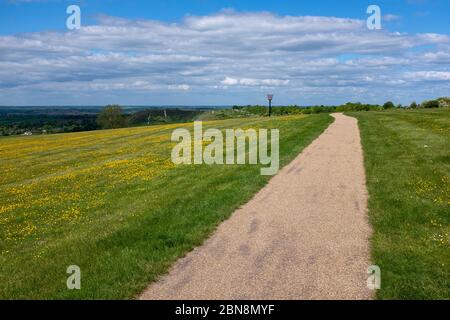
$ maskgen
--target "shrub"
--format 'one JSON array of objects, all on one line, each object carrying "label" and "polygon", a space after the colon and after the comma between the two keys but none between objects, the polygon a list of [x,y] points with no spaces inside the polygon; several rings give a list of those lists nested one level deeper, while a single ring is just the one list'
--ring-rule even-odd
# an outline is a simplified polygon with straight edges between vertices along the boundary
[{"label": "shrub", "polygon": [[423,108],[439,108],[440,105],[438,100],[428,100],[430,101],[426,101],[422,104]]},{"label": "shrub", "polygon": [[444,97],[437,99],[439,102],[439,106],[442,107],[450,107],[450,98]]},{"label": "shrub", "polygon": [[383,105],[383,109],[391,109],[395,107],[396,106],[392,103],[394,102],[389,101],[387,102]]}]

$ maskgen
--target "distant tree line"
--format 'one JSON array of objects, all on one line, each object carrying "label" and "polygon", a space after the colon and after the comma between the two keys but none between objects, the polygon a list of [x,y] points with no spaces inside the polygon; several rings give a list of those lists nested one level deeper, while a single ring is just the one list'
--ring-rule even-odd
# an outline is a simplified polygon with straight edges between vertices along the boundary
[{"label": "distant tree line", "polygon": [[142,110],[128,115],[124,113],[122,108],[118,105],[108,105],[101,110],[97,117],[97,123],[100,128],[105,129],[111,129],[132,126],[146,125],[168,123],[185,122],[194,120],[196,116],[197,116],[203,112],[202,110],[183,110],[175,108],[162,109],[164,108]]},{"label": "distant tree line", "polygon": [[[35,110],[27,113],[18,109],[13,110],[0,108],[0,135],[39,134],[87,131],[101,129],[112,129],[125,127],[166,123],[187,122],[197,119],[223,119],[240,117],[263,116],[268,115],[268,106],[257,105],[234,106],[230,109],[219,109],[208,111],[197,109],[188,110],[176,108],[155,108],[137,111],[133,113],[125,113],[120,105],[107,105],[99,113],[74,114],[69,110],[49,110],[45,111]],[[287,115],[358,111],[378,111],[394,109],[409,109],[450,107],[450,98],[444,97],[438,99],[425,101],[419,104],[414,102],[406,106],[399,104],[395,105],[392,101],[388,101],[382,105],[372,104],[365,104],[358,102],[349,102],[343,105],[331,106],[320,105],[303,107],[296,105],[273,107],[272,112],[273,116]]]},{"label": "distant tree line", "polygon": [[69,132],[89,131],[97,129],[98,127],[96,123],[96,115],[92,114],[76,115],[72,115],[62,114],[58,115],[38,114],[0,114],[0,136],[17,135],[26,133],[37,134],[62,133]]},{"label": "distant tree line", "polygon": [[99,111],[94,109],[87,109],[87,113],[83,113],[83,109],[73,109],[61,108],[57,109],[51,108],[39,108],[33,109],[28,108],[24,110],[20,108],[6,108],[0,107],[0,136],[16,135],[45,134],[87,131],[102,129],[110,129],[134,126],[193,121],[198,115],[204,112],[204,110],[196,109],[184,110],[176,108],[155,108],[126,113],[120,105],[107,105]]},{"label": "distant tree line", "polygon": [[[409,105],[405,105],[399,104],[395,105],[392,101],[388,101],[382,105],[374,104],[363,104],[359,102],[349,102],[345,104],[336,106],[327,106],[323,105],[302,107],[296,105],[290,106],[280,106],[272,108],[272,114],[275,115],[298,114],[308,114],[323,113],[340,112],[363,111],[379,111],[391,109],[405,109],[428,108],[450,107],[450,98],[443,97],[438,99],[425,101],[420,104],[413,102]],[[268,107],[259,105],[253,106],[248,105],[246,106],[241,106],[235,105],[231,109],[244,113],[259,115],[266,115],[268,112]]]}]

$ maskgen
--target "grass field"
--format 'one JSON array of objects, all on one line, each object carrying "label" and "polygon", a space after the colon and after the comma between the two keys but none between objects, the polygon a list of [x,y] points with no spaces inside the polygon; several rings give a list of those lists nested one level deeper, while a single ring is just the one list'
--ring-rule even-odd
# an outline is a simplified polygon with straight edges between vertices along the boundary
[{"label": "grass field", "polygon": [[[0,284],[0,299],[35,298],[75,299],[132,298],[159,274],[164,273],[175,260],[202,242],[218,223],[229,216],[238,206],[244,203],[270,179],[259,174],[259,165],[210,166],[204,165],[175,167],[169,158],[173,144],[169,139],[174,128],[187,127],[192,131],[192,124],[168,125],[53,135],[0,138]],[[285,165],[326,128],[333,121],[329,115],[322,115],[239,119],[205,122],[203,127],[232,128],[280,128],[280,164]],[[78,265],[81,269],[81,290],[67,290],[66,285],[68,265]]]},{"label": "grass field", "polygon": [[348,113],[358,118],[365,157],[366,173],[368,182],[370,218],[374,231],[372,242],[372,250],[373,260],[381,269],[382,278],[381,289],[378,293],[379,299],[450,299],[450,185],[449,181],[450,167],[450,109],[431,110]]}]

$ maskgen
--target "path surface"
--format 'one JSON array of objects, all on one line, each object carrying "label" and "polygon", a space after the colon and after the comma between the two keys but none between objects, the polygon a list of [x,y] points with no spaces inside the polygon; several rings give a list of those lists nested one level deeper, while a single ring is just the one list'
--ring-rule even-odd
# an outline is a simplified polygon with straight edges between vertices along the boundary
[{"label": "path surface", "polygon": [[140,299],[368,299],[373,293],[366,288],[367,268],[370,264],[368,239],[371,231],[368,222],[366,210],[367,196],[359,132],[356,119],[340,114],[333,114],[335,120],[326,131],[309,146],[291,163],[285,167],[250,201],[219,226],[215,233],[201,246],[192,251],[174,265],[168,274],[149,286],[141,295]]}]

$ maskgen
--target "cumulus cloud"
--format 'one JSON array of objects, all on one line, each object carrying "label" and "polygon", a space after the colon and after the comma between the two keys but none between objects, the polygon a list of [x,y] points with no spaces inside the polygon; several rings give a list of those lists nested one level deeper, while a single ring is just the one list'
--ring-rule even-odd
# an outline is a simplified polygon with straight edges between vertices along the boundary
[{"label": "cumulus cloud", "polygon": [[221,81],[222,84],[227,86],[231,85],[254,86],[271,86],[275,87],[280,86],[285,86],[289,84],[290,80],[274,79],[262,79],[246,78],[238,79],[227,77],[225,79]]},{"label": "cumulus cloud", "polygon": [[235,85],[239,83],[239,80],[234,78],[226,77],[225,79],[221,81],[222,84],[227,86],[230,85]]},{"label": "cumulus cloud", "polygon": [[[450,55],[449,36],[444,34],[407,34],[383,30],[369,31],[364,20],[310,16],[279,16],[266,12],[246,13],[225,11],[206,16],[188,16],[179,23],[169,23],[153,20],[135,20],[99,15],[97,24],[84,26],[79,30],[63,32],[41,32],[0,37],[0,103],[21,103],[41,101],[50,104],[64,97],[74,104],[78,98],[72,95],[75,90],[94,104],[99,102],[99,90],[118,99],[120,103],[145,103],[145,94],[161,95],[160,103],[173,103],[165,99],[189,92],[189,104],[210,98],[203,103],[251,103],[256,101],[242,101],[243,97],[263,97],[261,91],[268,90],[281,93],[285,103],[324,102],[332,97],[334,102],[356,99],[365,101],[379,93],[394,99],[404,99],[427,88],[416,89],[421,80],[425,87],[431,78],[439,78],[440,82],[450,81],[442,74],[447,74]],[[142,100],[129,100],[134,94]],[[448,84],[444,83],[441,90],[448,90]],[[224,89],[230,93],[224,98]],[[430,49],[416,50],[425,46]]]},{"label": "cumulus cloud", "polygon": [[450,72],[432,71],[418,71],[416,72],[408,72],[407,71],[406,76],[414,81],[449,81],[450,79]]},{"label": "cumulus cloud", "polygon": [[167,87],[171,90],[179,90],[188,91],[190,88],[190,86],[186,84],[179,84],[177,85],[170,85]]}]

